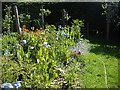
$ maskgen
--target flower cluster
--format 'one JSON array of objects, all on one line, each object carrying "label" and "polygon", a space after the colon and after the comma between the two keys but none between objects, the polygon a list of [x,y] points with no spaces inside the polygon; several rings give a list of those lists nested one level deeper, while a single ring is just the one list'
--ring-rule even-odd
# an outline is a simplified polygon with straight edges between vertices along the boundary
[{"label": "flower cluster", "polygon": [[5,83],[1,85],[1,88],[14,88],[19,89],[17,88],[21,87],[21,82],[23,81],[17,81],[14,85],[14,86],[10,83]]},{"label": "flower cluster", "polygon": [[84,56],[88,55],[88,51],[90,50],[90,46],[88,45],[89,44],[84,41],[81,41],[77,43],[76,46],[76,47],[69,48],[69,50],[73,50],[71,51],[78,56],[80,55],[84,55]]}]

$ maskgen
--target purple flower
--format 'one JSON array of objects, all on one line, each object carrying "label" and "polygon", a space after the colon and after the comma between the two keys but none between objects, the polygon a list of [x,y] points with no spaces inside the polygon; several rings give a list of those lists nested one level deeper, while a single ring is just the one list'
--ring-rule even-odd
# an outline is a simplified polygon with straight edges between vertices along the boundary
[{"label": "purple flower", "polygon": [[60,78],[61,81],[64,81],[64,78]]},{"label": "purple flower", "polygon": [[10,83],[5,83],[1,85],[1,88],[13,88],[12,84]]}]

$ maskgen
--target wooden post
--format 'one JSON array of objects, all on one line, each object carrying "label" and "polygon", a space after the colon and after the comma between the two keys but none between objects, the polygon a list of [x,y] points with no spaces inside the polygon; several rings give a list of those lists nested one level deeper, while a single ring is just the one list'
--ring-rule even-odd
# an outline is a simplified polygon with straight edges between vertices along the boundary
[{"label": "wooden post", "polygon": [[17,6],[15,4],[14,8],[15,12],[15,15],[16,27],[18,34],[21,34],[21,31],[19,19]]},{"label": "wooden post", "polygon": [[41,11],[42,18],[42,30],[44,30],[44,16],[43,5],[44,7],[43,3],[43,1],[41,6],[42,12]]}]

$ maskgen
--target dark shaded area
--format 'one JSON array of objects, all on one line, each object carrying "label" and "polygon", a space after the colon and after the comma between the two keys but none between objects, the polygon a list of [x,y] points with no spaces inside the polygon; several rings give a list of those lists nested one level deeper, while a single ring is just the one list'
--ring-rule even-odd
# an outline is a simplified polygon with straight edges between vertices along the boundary
[{"label": "dark shaded area", "polygon": [[[106,39],[105,38],[106,34],[106,16],[101,14],[103,13],[103,10],[101,5],[103,4],[100,2],[62,2],[60,3],[44,3],[44,7],[45,9],[49,9],[52,13],[47,17],[45,17],[45,23],[57,25],[60,24],[62,24],[62,14],[61,10],[64,9],[66,10],[71,17],[71,18],[68,22],[69,26],[70,25],[72,20],[75,19],[80,19],[85,20],[85,29],[87,28],[87,24],[89,24],[88,30],[89,28],[89,33],[90,37],[94,37],[93,38],[97,37],[101,39],[102,38]],[[22,5],[18,4],[18,6],[19,14],[26,13],[31,15],[31,20],[36,19],[40,19],[39,15],[41,7],[41,3],[31,3],[27,4],[20,4]],[[119,35],[120,37],[119,33],[120,33],[119,27],[118,27],[112,23],[111,22],[110,29],[110,41],[115,42],[113,41],[118,42],[120,42]],[[14,3],[3,3],[3,8],[4,8],[6,4],[11,4],[11,5]],[[5,13],[3,10],[3,19],[4,17]],[[120,6],[119,9],[120,10]],[[120,11],[118,12],[120,13]]]},{"label": "dark shaded area", "polygon": [[103,39],[96,39],[98,38],[94,39],[92,38],[91,37],[90,42],[94,44],[98,44],[101,46],[97,46],[93,47],[92,48],[90,52],[92,52],[96,54],[100,54],[113,56],[120,59],[120,48],[119,43],[118,45],[115,41],[114,43],[109,41],[110,42],[107,42]]}]

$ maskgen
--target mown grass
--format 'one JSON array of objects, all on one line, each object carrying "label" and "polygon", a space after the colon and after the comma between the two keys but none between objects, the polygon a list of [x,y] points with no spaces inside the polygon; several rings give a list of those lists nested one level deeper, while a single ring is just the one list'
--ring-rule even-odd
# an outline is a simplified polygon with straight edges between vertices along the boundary
[{"label": "mown grass", "polygon": [[[119,76],[119,65],[118,63],[120,59],[120,47],[116,45],[111,44],[103,42],[100,43],[99,41],[91,40],[91,46],[92,48],[90,52],[87,57],[82,57],[83,60],[84,58],[85,68],[84,66],[82,74],[80,74],[80,78],[81,78],[83,82],[83,86],[81,87],[86,88],[116,88],[120,87],[119,84],[119,80],[118,82]],[[106,74],[105,76],[105,72],[106,70]]]}]

